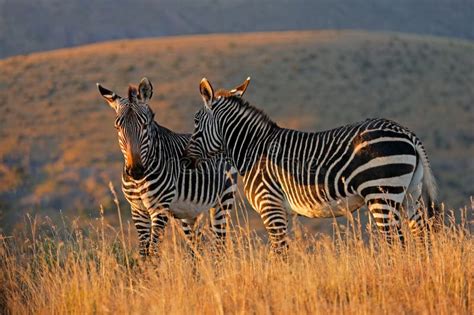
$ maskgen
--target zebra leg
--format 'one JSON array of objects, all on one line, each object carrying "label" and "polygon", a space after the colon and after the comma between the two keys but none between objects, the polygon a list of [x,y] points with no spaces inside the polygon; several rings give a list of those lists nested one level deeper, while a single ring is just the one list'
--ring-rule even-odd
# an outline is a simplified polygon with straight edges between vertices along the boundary
[{"label": "zebra leg", "polygon": [[396,239],[400,240],[403,245],[404,239],[401,229],[400,220],[400,203],[394,200],[384,198],[366,199],[366,204],[373,217],[379,230],[389,244],[393,244],[395,238]]},{"label": "zebra leg", "polygon": [[263,221],[263,223],[268,233],[271,244],[271,247],[274,253],[286,255],[288,249],[287,236],[288,222],[287,213],[283,206],[283,202],[284,201],[270,193],[265,194],[260,196],[257,209]]},{"label": "zebra leg", "polygon": [[244,184],[246,197],[251,205],[260,215],[269,237],[273,253],[286,255],[288,249],[287,234],[288,225],[287,212],[284,206],[284,196],[282,191],[278,184],[276,179],[270,178],[268,174],[263,171],[264,163],[262,161],[262,168],[256,167],[244,176]]},{"label": "zebra leg", "polygon": [[226,230],[230,213],[233,207],[234,203],[235,195],[237,188],[237,169],[232,168],[226,172],[226,180],[224,186],[224,190],[221,194],[219,203],[217,209],[213,208],[210,209],[211,224],[213,232],[218,239],[225,239],[227,230]]},{"label": "zebra leg", "polygon": [[221,198],[220,202],[216,208],[210,208],[210,221],[212,230],[217,239],[221,242],[225,242],[229,217],[234,204],[234,185],[226,189]]},{"label": "zebra leg", "polygon": [[139,253],[141,257],[145,257],[149,255],[150,236],[150,232],[151,222],[149,213],[132,204],[132,219],[136,228],[138,234],[139,244]]},{"label": "zebra leg", "polygon": [[216,238],[219,240],[225,241],[226,236],[226,232],[228,212],[220,207],[216,208],[212,208],[209,210],[210,216],[210,220],[211,228]]},{"label": "zebra leg", "polygon": [[209,210],[210,216],[210,225],[216,240],[215,244],[217,252],[220,252],[224,250],[227,230],[227,223],[229,214],[228,210],[224,210],[220,205],[218,208],[212,208]]},{"label": "zebra leg", "polygon": [[162,239],[164,234],[164,230],[168,222],[168,217],[167,212],[161,211],[150,211],[151,225],[151,236],[150,249],[149,251],[151,255],[158,255],[158,244]]},{"label": "zebra leg", "polygon": [[192,245],[195,243],[196,239],[196,234],[194,229],[195,219],[189,220],[191,219],[182,219],[180,220],[181,222],[182,228],[186,238],[188,244]]},{"label": "zebra leg", "polygon": [[410,202],[408,208],[410,216],[409,219],[409,225],[410,231],[415,240],[417,246],[426,246],[428,249],[431,248],[431,241],[430,237],[432,225],[431,219],[433,216],[432,210],[430,209],[430,205],[424,205],[420,195],[416,201]]},{"label": "zebra leg", "polygon": [[277,254],[281,254],[285,255],[288,249],[287,237],[287,233],[288,223],[287,214],[286,210],[281,207],[273,206],[272,208],[268,207],[260,213],[262,219],[265,227],[269,235],[272,250]]},{"label": "zebra leg", "polygon": [[410,216],[409,221],[409,225],[410,231],[415,239],[417,245],[421,245],[425,244],[430,248],[430,241],[429,234],[430,231],[428,227],[428,222],[429,216],[427,212],[424,208],[420,199],[416,203],[417,207],[415,213]]},{"label": "zebra leg", "polygon": [[218,205],[216,207],[209,209],[210,216],[210,220],[211,228],[217,240],[216,244],[219,250],[222,250],[225,245],[227,230],[230,214],[234,205],[235,194],[237,187],[237,173],[236,169],[232,168],[226,172],[226,180],[224,186],[224,190],[221,194]]},{"label": "zebra leg", "polygon": [[[188,247],[188,254],[191,259],[195,262],[196,254],[198,250],[198,246],[199,234],[195,227],[196,219],[180,219],[181,223],[184,234],[185,234],[186,240]],[[196,267],[195,263],[194,265],[194,269]]]},{"label": "zebra leg", "polygon": [[430,217],[430,208],[425,208],[421,197],[422,195],[422,190],[423,166],[420,161],[415,171],[412,179],[408,187],[406,195],[403,203],[409,217],[409,229],[417,244],[422,244],[425,240],[429,241],[428,232],[429,232],[428,225],[428,220]]}]

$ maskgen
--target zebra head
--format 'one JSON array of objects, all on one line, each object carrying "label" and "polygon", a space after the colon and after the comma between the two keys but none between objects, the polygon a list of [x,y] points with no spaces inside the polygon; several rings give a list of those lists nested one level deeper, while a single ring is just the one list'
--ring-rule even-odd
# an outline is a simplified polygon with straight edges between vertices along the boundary
[{"label": "zebra head", "polygon": [[215,92],[209,81],[204,77],[200,83],[200,93],[205,105],[195,114],[194,121],[194,131],[189,142],[186,152],[186,156],[191,159],[194,165],[203,159],[209,158],[219,153],[223,152],[224,148],[221,128],[218,123],[217,111],[222,104],[231,102],[234,97],[240,98],[245,92],[250,81],[250,76],[239,86],[231,90],[219,90]]},{"label": "zebra head", "polygon": [[116,114],[115,125],[118,133],[119,145],[124,156],[125,164],[124,170],[127,175],[136,180],[142,179],[147,171],[151,158],[150,150],[152,149],[151,136],[152,129],[154,121],[154,114],[147,102],[152,97],[153,89],[151,82],[147,78],[143,78],[139,84],[138,89],[134,86],[130,85],[128,91],[128,97],[124,98],[96,83],[100,93],[111,107],[115,110]]}]

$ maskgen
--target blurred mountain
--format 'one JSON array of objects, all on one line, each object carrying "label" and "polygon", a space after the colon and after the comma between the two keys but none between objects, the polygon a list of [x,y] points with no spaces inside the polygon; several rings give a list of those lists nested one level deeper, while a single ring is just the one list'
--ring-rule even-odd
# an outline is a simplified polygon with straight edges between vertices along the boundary
[{"label": "blurred mountain", "polygon": [[317,29],[353,29],[403,32],[470,39],[474,39],[474,0],[468,0],[273,0],[134,0],[0,0],[0,58],[13,55],[72,46],[114,39],[151,37],[172,35],[241,32]]}]

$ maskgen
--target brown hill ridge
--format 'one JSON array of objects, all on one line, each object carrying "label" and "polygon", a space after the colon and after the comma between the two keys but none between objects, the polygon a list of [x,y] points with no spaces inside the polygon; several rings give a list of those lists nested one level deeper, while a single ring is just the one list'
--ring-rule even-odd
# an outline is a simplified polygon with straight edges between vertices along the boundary
[{"label": "brown hill ridge", "polygon": [[474,195],[474,163],[474,134],[472,124],[474,120],[474,44],[464,41],[394,34],[345,31],[321,31],[198,36],[111,42],[10,58],[0,61],[0,185],[0,229],[10,222],[15,222],[22,213],[39,209],[57,213],[60,208],[75,214],[96,214],[98,205],[111,202],[106,185],[110,179],[118,186],[122,160],[118,147],[113,122],[114,114],[100,98],[95,87],[96,81],[124,94],[128,83],[136,83],[143,76],[148,76],[154,84],[155,94],[151,102],[158,122],[170,128],[181,131],[191,131],[193,114],[201,104],[197,85],[204,75],[217,86],[231,87],[250,75],[252,79],[246,98],[265,111],[282,126],[308,130],[320,130],[370,117],[384,117],[396,120],[415,131],[424,142],[439,180],[441,196],[449,205],[457,207],[467,203],[470,195]]}]

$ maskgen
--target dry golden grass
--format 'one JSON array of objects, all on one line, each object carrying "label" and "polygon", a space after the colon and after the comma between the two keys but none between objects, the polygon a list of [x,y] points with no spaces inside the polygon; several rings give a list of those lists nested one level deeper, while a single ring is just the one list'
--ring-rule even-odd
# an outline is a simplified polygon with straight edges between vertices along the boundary
[{"label": "dry golden grass", "polygon": [[172,224],[162,245],[161,257],[143,262],[136,258],[135,235],[127,226],[121,230],[111,227],[102,218],[88,229],[78,229],[74,222],[70,225],[64,222],[61,228],[50,223],[41,225],[34,219],[30,219],[29,228],[23,235],[0,239],[0,312],[10,313],[69,314],[245,314],[331,314],[474,314],[474,239],[465,220],[456,225],[450,220],[433,238],[431,252],[417,248],[410,239],[404,249],[399,246],[389,248],[369,231],[366,235],[357,218],[347,227],[335,226],[333,237],[312,235],[296,223],[287,262],[270,256],[267,245],[248,228],[248,222],[240,222],[231,228],[231,237],[227,244],[226,255],[218,257],[211,249],[211,241],[205,236],[195,259],[191,257],[179,229]]}]

